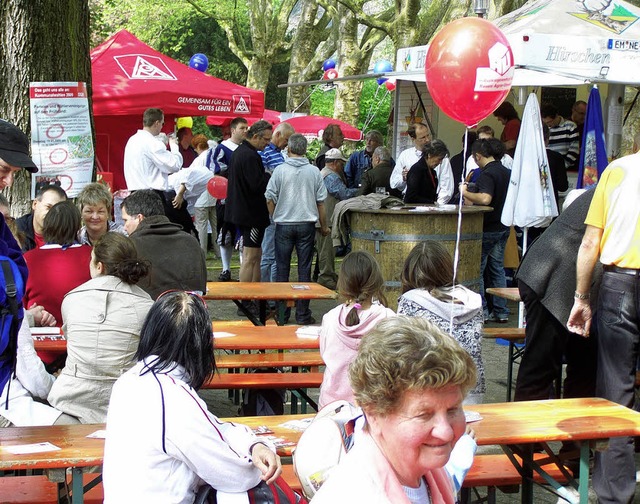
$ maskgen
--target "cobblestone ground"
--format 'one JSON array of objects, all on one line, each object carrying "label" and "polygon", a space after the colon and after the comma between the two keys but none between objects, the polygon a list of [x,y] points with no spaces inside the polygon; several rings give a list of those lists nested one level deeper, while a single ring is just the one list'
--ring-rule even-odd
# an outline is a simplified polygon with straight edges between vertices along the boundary
[{"label": "cobblestone ground", "polygon": [[[485,403],[502,402],[506,400],[507,368],[508,347],[499,344],[490,339],[484,342],[483,351],[487,388]],[[211,411],[220,417],[231,417],[238,416],[238,406],[230,400],[226,391],[201,391],[201,395],[208,404]],[[238,320],[237,307],[233,302],[217,301],[209,301],[208,305],[215,326],[215,320]],[[313,300],[311,306],[314,318],[320,323],[322,315],[337,305],[337,301]],[[534,503],[539,504],[566,502],[542,488],[536,487],[534,495]],[[497,491],[497,504],[503,504],[520,502],[520,492],[507,494]],[[211,259],[207,261],[209,268],[209,281],[216,281],[221,270],[220,262]],[[509,304],[511,315],[508,326],[517,327],[517,306],[514,302]],[[238,275],[238,261],[234,255],[234,267],[232,267],[232,278],[237,281]],[[482,453],[500,453],[500,447],[482,447]],[[640,504],[640,487],[636,492],[635,504]],[[589,503],[597,502],[595,495],[590,495]],[[636,468],[640,467],[640,457],[636,456]],[[317,400],[317,390],[309,394]],[[517,363],[514,369],[514,380],[518,369]],[[499,326],[496,324],[488,324],[488,327]],[[292,268],[292,274],[295,275],[295,268]],[[340,267],[337,262],[336,268]]]}]

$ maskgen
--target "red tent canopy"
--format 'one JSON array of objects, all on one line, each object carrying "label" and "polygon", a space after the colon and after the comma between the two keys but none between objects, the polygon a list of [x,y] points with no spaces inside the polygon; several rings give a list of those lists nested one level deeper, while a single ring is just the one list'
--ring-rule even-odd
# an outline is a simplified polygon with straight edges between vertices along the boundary
[{"label": "red tent canopy", "polygon": [[314,115],[300,116],[289,118],[284,121],[292,125],[296,132],[308,136],[315,136],[319,138],[323,135],[321,134],[328,124],[338,124],[342,131],[346,140],[358,141],[362,139],[362,132],[349,124],[342,121],[327,117]]},{"label": "red tent canopy", "polygon": [[93,109],[96,132],[96,154],[101,171],[112,172],[115,190],[125,188],[122,164],[125,146],[129,137],[142,127],[142,113],[148,108],[154,107],[161,108],[165,114],[165,127],[167,131],[173,131],[174,119],[180,116],[204,116],[213,115],[230,120],[241,115],[251,122],[262,117],[264,109],[264,96],[263,92],[225,81],[190,68],[149,47],[126,30],[121,30],[91,52]]},{"label": "red tent canopy", "polygon": [[121,30],[91,52],[93,83],[93,111],[96,116],[142,114],[146,108],[161,107],[166,115],[199,116],[213,115],[233,118],[239,116],[258,119],[262,117],[264,106],[264,96],[263,92],[215,78],[176,61],[144,44],[127,30]]},{"label": "red tent canopy", "polygon": [[[219,117],[220,116],[211,115],[206,117],[206,124],[210,126],[214,126],[223,127],[229,126],[232,118]],[[276,125],[282,121],[280,116],[281,112],[268,109],[264,109],[262,119],[267,121],[272,124]],[[253,121],[249,120],[249,124]]]}]

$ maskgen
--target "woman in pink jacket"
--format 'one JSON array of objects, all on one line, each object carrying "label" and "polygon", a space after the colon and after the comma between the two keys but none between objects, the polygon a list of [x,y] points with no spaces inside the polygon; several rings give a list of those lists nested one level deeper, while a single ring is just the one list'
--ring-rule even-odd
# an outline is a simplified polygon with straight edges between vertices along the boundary
[{"label": "woman in pink jacket", "polygon": [[378,263],[372,255],[364,251],[356,251],[347,255],[342,263],[337,285],[338,291],[345,302],[324,315],[320,335],[320,351],[326,366],[319,399],[319,408],[339,399],[353,402],[353,394],[348,377],[348,367],[355,357],[362,337],[376,326],[379,321],[396,315],[393,311],[385,307],[386,301],[383,292],[384,281]]}]

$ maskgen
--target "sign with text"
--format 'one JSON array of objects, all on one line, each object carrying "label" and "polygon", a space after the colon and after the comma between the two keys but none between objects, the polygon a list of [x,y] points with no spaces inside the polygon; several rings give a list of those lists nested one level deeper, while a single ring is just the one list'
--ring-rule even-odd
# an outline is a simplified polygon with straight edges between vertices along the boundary
[{"label": "sign with text", "polygon": [[51,184],[59,186],[66,191],[69,197],[74,197],[90,182],[94,163],[94,149],[92,141],[91,127],[86,86],[85,82],[31,82],[30,87],[30,103],[32,159],[39,168],[39,172],[32,175],[32,199],[41,187]]}]

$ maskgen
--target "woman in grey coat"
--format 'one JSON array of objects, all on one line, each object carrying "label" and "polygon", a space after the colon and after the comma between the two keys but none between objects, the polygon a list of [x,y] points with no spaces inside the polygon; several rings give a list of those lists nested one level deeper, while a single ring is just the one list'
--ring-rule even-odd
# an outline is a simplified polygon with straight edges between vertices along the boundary
[{"label": "woman in grey coat", "polygon": [[68,357],[64,368],[52,387],[48,397],[49,403],[56,408],[77,418],[82,423],[101,423],[105,422],[112,387],[118,377],[134,365],[133,357],[138,347],[140,331],[144,320],[153,302],[147,293],[135,284],[150,272],[148,263],[139,259],[133,242],[127,237],[109,231],[94,246],[90,267],[92,279],[67,293],[62,304],[63,331],[66,337]]}]

